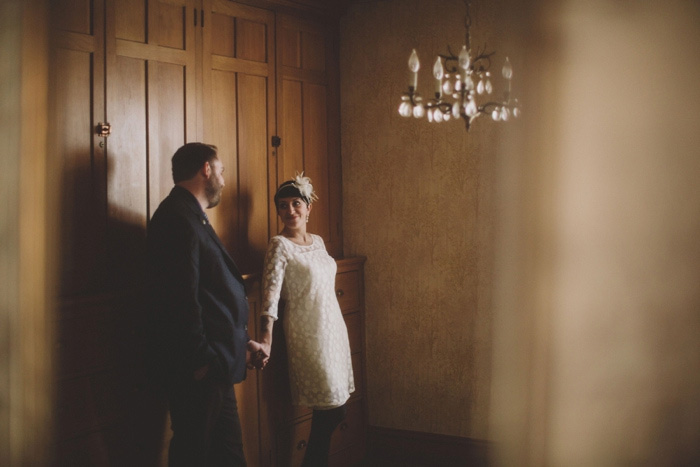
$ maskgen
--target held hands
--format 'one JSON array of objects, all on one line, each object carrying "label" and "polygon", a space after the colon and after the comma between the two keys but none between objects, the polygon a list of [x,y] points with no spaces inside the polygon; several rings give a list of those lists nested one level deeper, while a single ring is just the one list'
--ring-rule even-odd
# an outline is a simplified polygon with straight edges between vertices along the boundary
[{"label": "held hands", "polygon": [[251,340],[247,344],[247,369],[254,369],[263,370],[269,361],[270,353],[270,346]]}]

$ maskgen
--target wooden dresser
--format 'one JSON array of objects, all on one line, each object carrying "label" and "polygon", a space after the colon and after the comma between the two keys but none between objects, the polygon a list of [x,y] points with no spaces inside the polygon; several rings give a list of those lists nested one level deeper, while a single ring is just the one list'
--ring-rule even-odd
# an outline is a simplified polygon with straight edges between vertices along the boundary
[{"label": "wooden dresser", "polygon": [[[272,357],[266,369],[259,374],[260,408],[260,457],[262,466],[299,466],[304,456],[311,425],[311,409],[292,406],[290,399],[286,351],[282,326],[274,326]],[[332,436],[330,466],[352,466],[362,460],[365,453],[366,418],[364,334],[364,281],[363,274],[364,256],[337,260],[336,292],[348,331],[351,349],[356,389],[347,404],[347,416]],[[259,307],[253,307],[257,315]]]}]

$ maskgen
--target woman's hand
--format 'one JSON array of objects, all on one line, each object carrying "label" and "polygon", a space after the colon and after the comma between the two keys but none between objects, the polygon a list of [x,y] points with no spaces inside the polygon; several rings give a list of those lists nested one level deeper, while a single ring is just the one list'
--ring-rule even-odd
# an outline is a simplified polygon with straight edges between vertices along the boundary
[{"label": "woman's hand", "polygon": [[261,370],[266,366],[269,361],[270,351],[270,346],[262,344],[251,339],[247,344],[247,365],[248,369],[253,369],[253,368]]}]

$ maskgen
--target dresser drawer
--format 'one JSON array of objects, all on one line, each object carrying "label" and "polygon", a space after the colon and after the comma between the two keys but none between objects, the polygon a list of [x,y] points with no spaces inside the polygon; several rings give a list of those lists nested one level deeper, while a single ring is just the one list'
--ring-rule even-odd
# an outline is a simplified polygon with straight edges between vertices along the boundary
[{"label": "dresser drawer", "polygon": [[295,467],[300,466],[304,457],[308,443],[311,426],[311,417],[287,428],[280,433],[277,440],[277,447],[276,451],[277,455],[276,465],[281,466],[286,466]]},{"label": "dresser drawer", "polygon": [[331,441],[330,454],[341,451],[354,445],[361,446],[364,442],[364,425],[361,401],[347,403],[347,413],[346,417],[336,429],[333,434]]},{"label": "dresser drawer", "polygon": [[357,271],[348,271],[336,275],[336,294],[341,309],[343,313],[351,312],[357,310],[360,305],[360,299],[359,295],[360,285],[360,273]]}]

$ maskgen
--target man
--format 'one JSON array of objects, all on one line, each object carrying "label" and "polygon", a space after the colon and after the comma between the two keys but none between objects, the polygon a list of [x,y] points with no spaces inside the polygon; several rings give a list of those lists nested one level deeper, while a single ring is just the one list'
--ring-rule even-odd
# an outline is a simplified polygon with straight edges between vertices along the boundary
[{"label": "man", "polygon": [[256,354],[256,363],[265,356],[259,343],[251,341],[247,332],[248,304],[242,276],[210,224],[205,211],[219,204],[224,185],[223,166],[217,155],[217,147],[201,143],[188,143],[177,150],[172,158],[172,173],[175,186],[154,213],[148,229],[149,288],[157,333],[156,344],[157,368],[168,384],[173,435],[169,451],[169,466],[245,466],[241,429],[233,385],[245,379],[247,365],[251,368],[250,353]]}]

